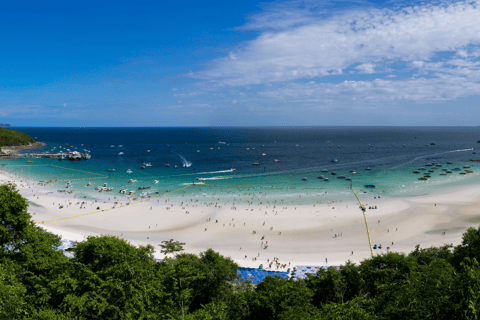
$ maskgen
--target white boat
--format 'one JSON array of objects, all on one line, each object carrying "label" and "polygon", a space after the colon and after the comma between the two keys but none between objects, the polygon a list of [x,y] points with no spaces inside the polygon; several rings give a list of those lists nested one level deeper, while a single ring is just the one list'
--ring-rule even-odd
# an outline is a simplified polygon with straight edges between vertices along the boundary
[{"label": "white boat", "polygon": [[150,150],[147,150],[147,152],[150,152]]},{"label": "white boat", "polygon": [[114,169],[107,169],[107,171],[112,172],[116,172],[116,170]]},{"label": "white boat", "polygon": [[123,152],[119,152],[118,156],[119,155],[124,155],[124,153]]},{"label": "white boat", "polygon": [[112,147],[116,147],[113,145],[109,146]]},{"label": "white boat", "polygon": [[226,142],[219,141],[218,143],[221,144],[226,144]]},{"label": "white boat", "polygon": [[118,147],[123,147],[123,145],[118,145]]},{"label": "white boat", "polygon": [[88,186],[87,187],[93,186],[95,183],[90,183],[86,185]]},{"label": "white boat", "polygon": [[82,159],[82,156],[80,152],[76,151],[71,151],[73,152],[69,152],[68,157],[69,160],[73,161],[77,161]]},{"label": "white boat", "polygon": [[83,160],[89,160],[91,159],[91,155],[88,153],[83,153],[82,156]]},{"label": "white boat", "polygon": [[274,158],[274,162],[279,162],[281,160],[275,159]]},{"label": "white boat", "polygon": [[129,168],[126,172],[127,173],[132,173],[133,171],[132,172]]},{"label": "white boat", "polygon": [[137,180],[131,179],[127,182],[130,183],[137,182]]},{"label": "white boat", "polygon": [[125,194],[127,190],[128,189],[123,188],[121,189],[120,189],[119,193],[121,194]]},{"label": "white boat", "polygon": [[153,184],[156,184],[160,182],[158,180],[154,180]]},{"label": "white boat", "polygon": [[264,153],[262,153],[262,156],[266,156],[266,154]]},{"label": "white boat", "polygon": [[152,163],[144,163],[144,166],[149,167],[153,166],[150,164]]},{"label": "white boat", "polygon": [[129,192],[128,195],[132,195],[135,194],[135,191],[133,190]]}]

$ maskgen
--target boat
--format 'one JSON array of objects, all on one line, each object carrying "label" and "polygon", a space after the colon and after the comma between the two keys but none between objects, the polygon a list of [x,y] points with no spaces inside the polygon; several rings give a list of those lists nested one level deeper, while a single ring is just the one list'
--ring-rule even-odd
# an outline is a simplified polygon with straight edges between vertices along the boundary
[{"label": "boat", "polygon": [[274,162],[279,162],[279,160],[275,159],[274,158]]},{"label": "boat", "polygon": [[352,181],[353,180],[349,177],[344,180],[348,181]]},{"label": "boat", "polygon": [[252,163],[253,166],[259,166],[259,163],[257,161],[256,163]]},{"label": "boat", "polygon": [[328,172],[328,170],[327,169],[323,169],[322,172]]},{"label": "boat", "polygon": [[266,156],[266,154],[264,153],[262,153],[262,156]]},{"label": "boat", "polygon": [[150,164],[152,163],[144,163],[144,166],[149,167],[153,166]]},{"label": "boat", "polygon": [[109,146],[112,147],[116,147],[113,145]]},{"label": "boat", "polygon": [[431,143],[431,145],[435,145],[435,143]]},{"label": "boat", "polygon": [[126,172],[126,173],[130,173],[129,174],[133,172],[133,170],[132,172],[129,168]]},{"label": "boat", "polygon": [[147,168],[144,166],[139,167],[142,169],[143,169]]},{"label": "boat", "polygon": [[339,179],[345,179],[346,177],[342,175],[337,177]]},{"label": "boat", "polygon": [[432,166],[432,169],[438,169],[438,167],[436,166]]},{"label": "boat", "polygon": [[461,172],[458,174],[462,175],[466,175],[466,172]]},{"label": "boat", "polygon": [[179,166],[175,165],[174,168],[177,169],[178,167]]},{"label": "boat", "polygon": [[123,147],[123,145],[118,145],[118,147]]},{"label": "boat", "polygon": [[318,179],[324,179],[326,178],[322,175],[323,176],[319,176]]},{"label": "boat", "polygon": [[165,164],[165,167],[170,167],[170,165],[169,164]]},{"label": "boat", "polygon": [[338,162],[338,159],[332,159],[331,162],[335,162],[334,163]]},{"label": "boat", "polygon": [[450,162],[446,162],[446,164],[452,164],[452,162],[448,161]]},{"label": "boat", "polygon": [[116,170],[114,169],[107,169],[107,171],[112,172],[116,172]]},{"label": "boat", "polygon": [[325,178],[324,181],[328,182],[330,180],[327,178]]},{"label": "boat", "polygon": [[77,161],[82,159],[82,156],[80,152],[76,151],[71,151],[73,152],[69,152],[68,156],[68,160],[75,161]]},{"label": "boat", "polygon": [[468,169],[464,171],[467,173],[473,173],[473,171]]},{"label": "boat", "polygon": [[444,172],[443,172],[439,174],[442,176],[446,176],[448,174]]},{"label": "boat", "polygon": [[138,190],[142,190],[152,188],[149,186],[145,187],[139,187]]},{"label": "boat", "polygon": [[451,170],[457,171],[460,171],[462,169],[458,168],[455,168]]},{"label": "boat", "polygon": [[470,166],[469,165],[465,165],[465,166],[462,167],[464,168],[470,168]]},{"label": "boat", "polygon": [[336,175],[336,172],[332,172],[331,175]]},{"label": "boat", "polygon": [[88,183],[87,186],[88,187],[92,186],[96,183]]},{"label": "boat", "polygon": [[353,174],[357,174],[355,170],[352,170],[351,169],[350,174],[355,175]]},{"label": "boat", "polygon": [[158,180],[154,180],[153,184],[156,184],[160,182]]},{"label": "boat", "polygon": [[432,163],[428,163],[424,166],[432,166]]},{"label": "boat", "polygon": [[91,155],[88,153],[83,153],[82,156],[83,160],[89,160],[91,159]]},{"label": "boat", "polygon": [[135,191],[133,190],[129,192],[128,195],[134,195],[135,193]]},{"label": "boat", "polygon": [[147,150],[147,152],[150,152],[150,150]]},{"label": "boat", "polygon": [[120,189],[119,193],[121,194],[125,194],[127,190],[128,189],[123,188],[121,189]]},{"label": "boat", "polygon": [[221,144],[226,144],[226,142],[219,141],[218,143]]},{"label": "boat", "polygon": [[307,181],[309,180],[305,177],[301,179],[303,180],[301,181]]},{"label": "boat", "polygon": [[433,170],[428,170],[428,172],[432,173],[436,171]]},{"label": "boat", "polygon": [[420,180],[424,181],[428,180],[427,177],[419,177],[418,180]]},{"label": "boat", "polygon": [[363,186],[366,188],[375,188],[376,186],[372,184],[368,184]]},{"label": "boat", "polygon": [[124,155],[124,152],[119,152],[118,155]]},{"label": "boat", "polygon": [[445,172],[447,173],[453,173],[453,172],[449,170],[447,171]]},{"label": "boat", "polygon": [[59,161],[64,160],[66,160],[66,155],[65,154],[61,154],[58,158]]},{"label": "boat", "polygon": [[364,170],[368,171],[371,171],[373,169],[369,167]]},{"label": "boat", "polygon": [[127,182],[130,183],[137,182],[137,180],[131,179]]},{"label": "boat", "polygon": [[419,173],[421,172],[417,170],[416,170],[412,173],[418,174]]},{"label": "boat", "polygon": [[33,163],[33,161],[27,161],[27,163]]},{"label": "boat", "polygon": [[418,170],[422,170],[423,171],[427,169],[424,167],[422,167]]}]

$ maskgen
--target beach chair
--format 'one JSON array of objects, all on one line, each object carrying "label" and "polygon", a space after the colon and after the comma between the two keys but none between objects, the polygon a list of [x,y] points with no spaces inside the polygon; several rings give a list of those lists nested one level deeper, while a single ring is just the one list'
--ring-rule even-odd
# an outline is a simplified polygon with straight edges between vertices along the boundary
[{"label": "beach chair", "polygon": [[376,243],[373,247],[373,249],[377,249],[377,246]]}]

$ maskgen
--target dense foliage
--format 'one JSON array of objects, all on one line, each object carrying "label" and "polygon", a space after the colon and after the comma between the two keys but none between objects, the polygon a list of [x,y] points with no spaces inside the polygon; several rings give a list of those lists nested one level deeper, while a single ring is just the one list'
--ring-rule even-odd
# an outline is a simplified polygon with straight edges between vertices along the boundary
[{"label": "dense foliage", "polygon": [[22,132],[14,130],[2,128],[0,128],[0,148],[3,146],[16,146],[27,145],[36,141],[33,138],[26,134]]},{"label": "dense foliage", "polygon": [[454,248],[447,246],[425,249],[416,248],[411,254],[387,253],[363,261],[358,265],[348,262],[339,268],[320,269],[316,275],[299,281],[268,277],[258,285],[235,282],[238,265],[210,249],[198,255],[181,253],[183,243],[167,240],[161,245],[165,254],[175,255],[160,262],[154,262],[152,246],[134,247],[124,240],[113,237],[90,237],[73,248],[75,256],[71,260],[55,249],[60,243],[59,237],[46,232],[31,222],[26,202],[11,185],[2,185],[0,189],[0,310],[0,319],[239,319],[276,319],[280,320],[307,319],[478,319],[480,305],[480,267],[478,260],[480,249],[480,229],[469,228],[464,235],[462,244]]}]

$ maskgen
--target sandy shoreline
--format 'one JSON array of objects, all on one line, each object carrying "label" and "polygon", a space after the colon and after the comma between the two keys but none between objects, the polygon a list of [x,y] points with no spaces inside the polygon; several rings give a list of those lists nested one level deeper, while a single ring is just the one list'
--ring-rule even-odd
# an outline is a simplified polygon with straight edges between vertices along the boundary
[{"label": "sandy shoreline", "polygon": [[[237,205],[233,208],[231,204],[208,205],[186,200],[183,204],[171,202],[168,195],[158,198],[125,206],[125,200],[120,200],[118,204],[114,204],[115,193],[109,194],[111,201],[94,201],[76,198],[72,195],[59,193],[35,182],[19,181],[19,177],[10,176],[1,171],[0,182],[16,180],[17,188],[24,197],[33,204],[28,208],[35,222],[52,221],[38,225],[67,239],[80,241],[89,235],[111,235],[125,238],[135,245],[151,244],[157,249],[156,257],[161,258],[159,243],[171,239],[186,242],[185,251],[195,253],[211,248],[225,256],[229,256],[241,266],[257,267],[262,263],[265,267],[275,256],[282,263],[294,265],[315,265],[319,266],[344,264],[348,260],[357,263],[371,256],[363,214],[357,202],[350,201],[330,204],[287,205],[283,204]],[[480,206],[480,187],[473,186],[435,194],[405,198],[375,199],[373,194],[360,194],[360,199],[369,206],[377,206],[378,209],[366,211],[372,245],[382,243],[383,249],[373,250],[375,254],[386,253],[389,246],[391,251],[410,253],[418,243],[423,248],[447,244],[460,245],[463,231],[469,226],[478,227],[477,210]]]}]

